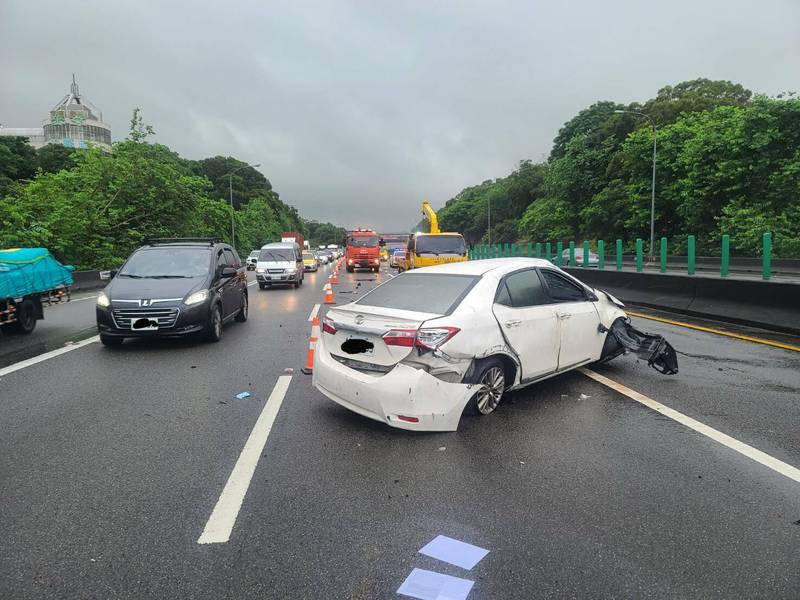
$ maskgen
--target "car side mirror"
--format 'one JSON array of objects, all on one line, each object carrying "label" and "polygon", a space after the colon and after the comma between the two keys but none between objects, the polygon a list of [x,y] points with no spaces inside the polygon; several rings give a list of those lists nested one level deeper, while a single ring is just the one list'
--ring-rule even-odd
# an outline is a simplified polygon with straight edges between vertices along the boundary
[{"label": "car side mirror", "polygon": [[237,269],[230,267],[227,266],[222,268],[221,273],[221,278],[229,278],[233,277],[237,275]]},{"label": "car side mirror", "polygon": [[111,270],[107,271],[99,271],[99,276],[100,280],[105,281],[111,280],[117,274],[117,270]]}]

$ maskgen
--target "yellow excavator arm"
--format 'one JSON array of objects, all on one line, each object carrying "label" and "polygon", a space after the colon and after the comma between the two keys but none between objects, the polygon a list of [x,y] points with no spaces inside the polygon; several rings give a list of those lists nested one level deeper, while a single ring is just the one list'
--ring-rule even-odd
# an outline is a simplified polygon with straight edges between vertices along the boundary
[{"label": "yellow excavator arm", "polygon": [[435,234],[439,234],[440,232],[438,223],[438,219],[436,214],[430,206],[426,199],[422,204],[422,210],[423,214],[428,220],[430,224],[430,233]]}]

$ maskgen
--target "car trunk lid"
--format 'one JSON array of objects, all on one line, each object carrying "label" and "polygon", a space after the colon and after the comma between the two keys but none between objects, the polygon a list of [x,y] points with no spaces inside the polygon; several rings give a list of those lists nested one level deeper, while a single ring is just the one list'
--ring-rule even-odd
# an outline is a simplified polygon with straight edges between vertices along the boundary
[{"label": "car trunk lid", "polygon": [[[351,361],[356,361],[381,366],[393,366],[405,358],[413,351],[413,335],[425,321],[440,315],[385,308],[360,306],[338,308],[328,311],[326,317],[332,319],[336,328],[336,334],[326,334],[325,345],[332,356]],[[401,344],[404,337],[409,345],[392,344],[392,339],[387,340],[386,334],[393,331],[397,334],[391,337]]]}]

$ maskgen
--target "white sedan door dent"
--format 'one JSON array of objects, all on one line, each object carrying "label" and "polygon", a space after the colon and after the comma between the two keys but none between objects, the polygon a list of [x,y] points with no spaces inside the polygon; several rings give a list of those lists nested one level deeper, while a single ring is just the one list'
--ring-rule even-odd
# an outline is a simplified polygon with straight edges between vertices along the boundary
[{"label": "white sedan door dent", "polygon": [[558,367],[559,349],[560,342],[559,323],[555,310],[556,306],[550,304],[517,308],[495,303],[492,308],[504,335],[521,361],[522,380],[530,380],[556,371]]},{"label": "white sedan door dent", "polygon": [[558,370],[563,370],[599,358],[605,338],[599,330],[600,319],[593,303],[589,301],[579,301],[554,304],[560,325],[560,331],[561,346],[558,363]]}]

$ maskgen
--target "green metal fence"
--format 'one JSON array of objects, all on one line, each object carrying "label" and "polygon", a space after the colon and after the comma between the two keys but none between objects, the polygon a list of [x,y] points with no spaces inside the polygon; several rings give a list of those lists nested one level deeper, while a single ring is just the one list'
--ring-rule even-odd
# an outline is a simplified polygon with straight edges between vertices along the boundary
[{"label": "green metal fence", "polygon": [[[605,240],[595,240],[594,245],[597,251],[594,259],[590,250],[592,244],[590,240],[582,240],[582,247],[577,248],[574,240],[568,242],[566,251],[562,240],[556,240],[554,253],[552,242],[523,243],[486,245],[478,245],[470,247],[468,254],[469,260],[478,260],[502,257],[525,257],[546,258],[558,266],[606,269]],[[762,279],[769,280],[772,275],[772,234],[766,231],[762,238]],[[720,242],[721,251],[719,267],[720,277],[728,277],[730,270],[730,237],[722,234]],[[690,234],[686,239],[687,255],[686,273],[693,276],[696,271],[696,237]],[[644,240],[638,238],[635,242],[634,267],[637,272],[644,271]],[[667,273],[668,237],[660,238],[658,269],[662,273]],[[617,271],[623,270],[623,240],[617,239],[613,248],[614,256],[613,264]]]}]

